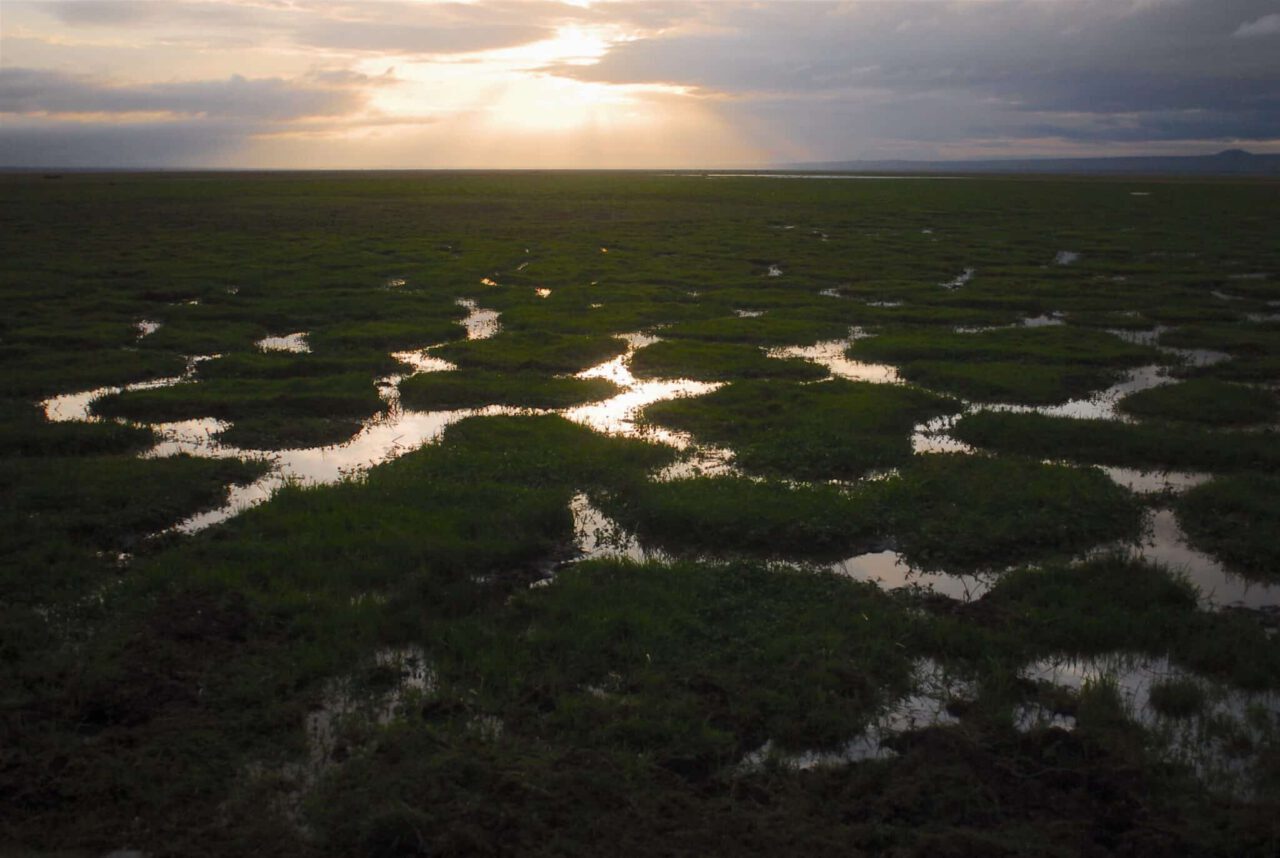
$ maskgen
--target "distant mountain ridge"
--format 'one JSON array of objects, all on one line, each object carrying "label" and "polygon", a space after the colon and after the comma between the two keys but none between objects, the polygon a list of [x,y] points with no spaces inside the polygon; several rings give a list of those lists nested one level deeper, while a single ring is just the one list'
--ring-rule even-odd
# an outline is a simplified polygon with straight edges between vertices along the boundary
[{"label": "distant mountain ridge", "polygon": [[1240,149],[1229,149],[1210,155],[1188,156],[1140,156],[1073,158],[1046,158],[930,161],[898,160],[864,160],[783,164],[781,169],[792,170],[843,172],[913,172],[983,173],[1142,174],[1280,176],[1280,154],[1256,154]]}]

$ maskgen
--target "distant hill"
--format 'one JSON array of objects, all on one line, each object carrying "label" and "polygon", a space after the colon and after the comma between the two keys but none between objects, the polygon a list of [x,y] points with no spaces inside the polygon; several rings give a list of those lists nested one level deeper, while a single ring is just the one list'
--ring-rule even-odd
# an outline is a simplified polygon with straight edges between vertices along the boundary
[{"label": "distant hill", "polygon": [[1152,156],[1039,159],[923,161],[903,160],[870,160],[784,164],[781,169],[837,172],[986,173],[1121,174],[1170,174],[1280,176],[1280,155],[1251,153],[1241,149],[1230,149],[1212,155],[1192,156]]}]

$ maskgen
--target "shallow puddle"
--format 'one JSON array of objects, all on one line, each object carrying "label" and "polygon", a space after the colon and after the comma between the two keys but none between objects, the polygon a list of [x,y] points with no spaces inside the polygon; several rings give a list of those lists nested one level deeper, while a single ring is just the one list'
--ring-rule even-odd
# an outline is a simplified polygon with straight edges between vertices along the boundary
[{"label": "shallow puddle", "polygon": [[976,273],[976,269],[972,268],[965,268],[958,276],[951,280],[938,284],[947,290],[953,290],[961,287],[970,282]]},{"label": "shallow puddle", "polygon": [[500,330],[499,311],[480,308],[473,299],[459,298],[455,304],[468,310],[468,315],[460,321],[466,331],[468,340],[477,340],[490,338],[496,335]]},{"label": "shallow puddle", "polygon": [[182,452],[201,456],[266,458],[273,463],[273,471],[248,486],[232,488],[227,502],[220,507],[196,514],[172,528],[181,533],[192,533],[221,522],[268,499],[281,486],[293,482],[310,485],[331,484],[398,457],[440,437],[449,425],[472,416],[516,415],[534,413],[528,410],[501,406],[490,406],[486,408],[428,412],[397,411],[365,424],[357,435],[343,444],[269,452],[241,449],[209,442],[209,433],[217,421],[187,421],[187,432],[167,438],[148,455],[163,456]]},{"label": "shallow puddle", "polygon": [[[273,463],[273,471],[248,486],[231,487],[226,504],[188,518],[173,529],[188,534],[218,523],[268,499],[281,486],[293,482],[311,485],[335,483],[438,439],[451,424],[473,416],[525,415],[549,412],[503,406],[427,412],[400,409],[395,386],[402,376],[391,376],[380,380],[389,411],[366,423],[356,436],[341,444],[268,452],[241,449],[217,443],[212,437],[228,425],[213,418],[158,425],[163,440],[146,455],[159,457],[182,453],[218,457],[264,457]],[[629,334],[627,353],[582,372],[578,376],[606,378],[625,388],[623,393],[606,400],[560,411],[564,417],[601,432],[644,437],[684,449],[694,448],[690,435],[636,424],[639,410],[662,399],[704,394],[721,385],[680,379],[639,382],[631,375],[628,364],[635,350],[658,340],[646,334]],[[728,470],[729,451],[692,449],[693,454],[681,463],[690,473]],[[422,351],[394,353],[397,359],[422,371],[446,371],[453,366]],[[492,335],[496,327],[497,312],[471,307],[476,339]]]},{"label": "shallow puddle", "polygon": [[952,701],[969,700],[976,696],[976,690],[971,683],[950,675],[932,659],[923,659],[913,664],[912,681],[913,691],[889,705],[869,724],[864,732],[837,749],[788,752],[777,749],[771,739],[758,749],[746,755],[734,768],[743,773],[760,770],[770,765],[792,770],[805,770],[846,765],[857,762],[895,756],[896,752],[886,745],[887,740],[900,734],[937,726],[956,724],[959,720],[947,710]]},{"label": "shallow puddle", "polygon": [[666,562],[671,558],[662,551],[644,549],[636,537],[593,505],[586,494],[580,492],[573,497],[570,503],[570,510],[573,516],[575,544],[582,560],[609,559],[625,559],[640,563],[649,561]]},{"label": "shallow puddle", "polygon": [[[446,360],[430,355],[428,349],[404,351],[391,353],[391,357],[397,361],[410,367],[416,372],[431,372],[452,371],[457,369],[456,365]],[[386,379],[397,378],[394,376],[390,376]]]},{"label": "shallow puddle", "polygon": [[953,437],[950,432],[961,415],[949,414],[940,416],[918,424],[913,428],[911,441],[913,452],[918,455],[926,454],[947,453],[976,454],[975,448]]},{"label": "shallow puddle", "polygon": [[135,323],[135,327],[137,330],[137,339],[142,339],[156,332],[162,326],[161,322],[143,319]]},{"label": "shallow puddle", "polygon": [[417,646],[383,649],[375,654],[370,667],[391,683],[381,691],[360,684],[354,676],[338,677],[326,683],[320,704],[305,716],[303,725],[306,747],[305,760],[277,765],[250,764],[244,774],[252,782],[266,778],[272,781],[272,799],[302,834],[310,831],[301,810],[303,800],[327,771],[367,745],[372,739],[370,728],[385,726],[398,718],[407,717],[412,706],[420,702],[435,690],[435,676],[426,659],[424,650]]},{"label": "shallow puddle", "polygon": [[96,422],[102,419],[91,413],[91,406],[94,401],[105,396],[126,391],[155,389],[172,386],[193,380],[197,365],[201,362],[219,357],[219,355],[189,357],[182,375],[142,381],[120,386],[108,386],[73,393],[57,395],[43,400],[40,404],[46,419],[51,422],[79,421],[86,422]]},{"label": "shallow puddle", "polygon": [[913,568],[903,555],[891,550],[859,554],[831,564],[830,571],[858,581],[875,583],[883,590],[890,591],[905,587],[920,588],[964,602],[972,601],[982,597],[998,581],[999,573],[994,572],[963,575],[925,571]]},{"label": "shallow puddle", "polygon": [[1026,317],[1020,320],[1019,325],[1023,327],[1029,327],[1033,328],[1062,325],[1066,323],[1061,313],[1053,312],[1033,317]]},{"label": "shallow puddle", "polygon": [[660,341],[657,337],[642,333],[620,335],[629,345],[624,354],[578,373],[575,377],[584,379],[597,378],[606,379],[624,388],[624,392],[609,399],[570,408],[560,413],[566,418],[599,432],[644,437],[684,449],[691,443],[688,435],[653,426],[641,426],[636,422],[640,412],[646,406],[662,400],[707,394],[721,387],[721,383],[696,381],[684,379],[637,380],[630,371],[630,362],[636,350]]},{"label": "shallow puddle", "polygon": [[1212,475],[1202,472],[1159,470],[1147,470],[1109,466],[1097,466],[1119,486],[1140,494],[1149,494],[1184,491],[1211,479]]},{"label": "shallow puddle", "polygon": [[820,342],[810,346],[795,346],[769,349],[766,353],[768,357],[781,359],[796,358],[807,360],[825,367],[835,377],[851,380],[878,383],[898,383],[902,381],[895,366],[884,364],[865,363],[848,358],[845,353],[854,340],[860,338],[860,331],[846,339]]},{"label": "shallow puddle", "polygon": [[1117,411],[1117,403],[1128,395],[1178,381],[1171,375],[1168,367],[1156,365],[1147,365],[1128,370],[1119,382],[1086,398],[1074,399],[1057,405],[1039,406],[993,403],[979,406],[989,410],[1023,413],[1037,413],[1049,416],[1129,422],[1133,419]]},{"label": "shallow puddle", "polygon": [[[1165,758],[1191,766],[1203,783],[1226,793],[1249,794],[1254,762],[1258,757],[1258,749],[1280,738],[1280,692],[1247,692],[1216,683],[1175,666],[1167,659],[1120,653],[1093,658],[1056,657],[1034,662],[1022,671],[1023,678],[1079,691],[1088,686],[1108,685],[1114,687],[1127,716],[1148,730]],[[1179,719],[1163,714],[1150,704],[1152,687],[1168,681],[1197,686],[1205,702],[1201,711]],[[1051,715],[1025,706],[1017,717],[1023,728],[1044,725],[1036,716]],[[1056,714],[1056,726],[1074,727],[1074,718]]]},{"label": "shallow puddle", "polygon": [[1254,581],[1231,572],[1213,557],[1190,546],[1172,509],[1157,509],[1149,513],[1144,539],[1137,553],[1146,560],[1164,564],[1176,573],[1184,574],[1200,591],[1202,604],[1205,608],[1244,607],[1254,609],[1270,606],[1280,606],[1280,585]]},{"label": "shallow puddle", "polygon": [[307,353],[312,352],[305,332],[298,332],[281,336],[268,336],[254,343],[261,351],[279,351],[295,353]]}]

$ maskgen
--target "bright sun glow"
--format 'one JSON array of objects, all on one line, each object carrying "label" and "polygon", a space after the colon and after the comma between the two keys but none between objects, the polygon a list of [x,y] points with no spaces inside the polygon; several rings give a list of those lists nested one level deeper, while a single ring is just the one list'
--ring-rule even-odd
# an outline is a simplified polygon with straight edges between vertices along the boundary
[{"label": "bright sun glow", "polygon": [[[628,38],[615,28],[563,27],[553,38],[509,49],[488,51],[442,60],[426,61],[405,57],[394,63],[395,74],[402,83],[377,94],[373,105],[385,115],[398,118],[472,115],[494,130],[548,132],[652,123],[662,118],[656,102],[646,96],[684,94],[680,88],[657,86],[624,86],[580,81],[553,73],[556,66],[590,65],[606,54],[610,46]],[[362,70],[372,74],[380,71],[372,66]]]}]

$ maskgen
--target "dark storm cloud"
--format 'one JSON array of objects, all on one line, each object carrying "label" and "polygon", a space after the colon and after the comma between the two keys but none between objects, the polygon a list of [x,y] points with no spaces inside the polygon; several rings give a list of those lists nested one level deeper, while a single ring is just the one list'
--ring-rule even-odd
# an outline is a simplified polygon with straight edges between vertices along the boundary
[{"label": "dark storm cloud", "polygon": [[[1165,0],[1161,2],[1066,0],[1059,2],[941,2],[759,5],[701,4],[686,7],[686,26],[670,34],[657,34],[617,46],[596,66],[557,66],[555,73],[597,82],[678,84],[726,101],[746,102],[731,111],[736,117],[786,113],[802,121],[809,110],[828,110],[850,121],[843,128],[828,115],[810,122],[845,140],[865,138],[871,128],[885,138],[952,139],[1013,135],[1038,136],[1055,126],[1071,130],[1071,140],[1168,140],[1187,133],[1187,139],[1275,139],[1280,102],[1280,28],[1276,3],[1263,0]],[[840,141],[807,141],[837,156]],[[986,134],[971,134],[975,114],[989,123]],[[1063,114],[1061,122],[1045,121],[1045,115]],[[1096,121],[1081,121],[1076,114],[1093,115]],[[1107,123],[1105,115],[1126,115]]]},{"label": "dark storm cloud", "polygon": [[316,116],[336,116],[358,109],[364,103],[364,96],[348,76],[340,85],[322,82],[292,81],[279,78],[247,79],[237,75],[228,79],[135,85],[114,85],[59,72],[33,69],[0,69],[0,113],[32,114],[163,112],[219,118],[240,118],[283,121]]},{"label": "dark storm cloud", "polygon": [[46,120],[6,122],[0,134],[0,164],[9,167],[84,167],[147,168],[219,163],[227,153],[236,151],[248,138],[264,128],[256,123],[233,120],[191,120],[171,122],[116,124],[61,122]]}]

